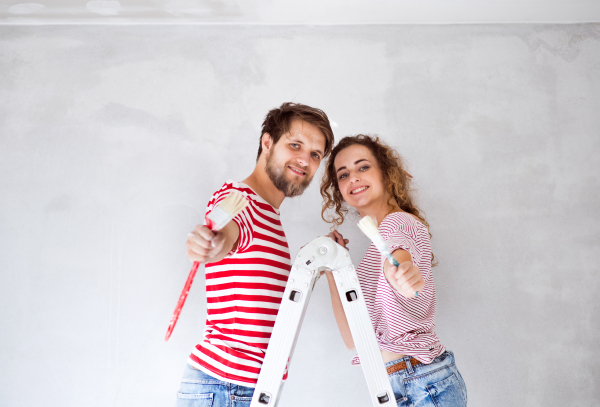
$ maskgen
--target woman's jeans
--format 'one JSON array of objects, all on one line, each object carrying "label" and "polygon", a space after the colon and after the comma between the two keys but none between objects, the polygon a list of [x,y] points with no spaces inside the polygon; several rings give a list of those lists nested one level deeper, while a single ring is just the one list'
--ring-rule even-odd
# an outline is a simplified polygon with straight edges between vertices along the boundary
[{"label": "woman's jeans", "polygon": [[[429,365],[420,364],[415,366],[410,366],[410,357],[405,357],[386,363],[386,368],[402,361],[407,361],[407,368],[394,373],[388,376],[399,407],[464,407],[467,403],[467,393],[465,383],[455,365],[453,353],[448,351],[438,357]],[[254,388],[242,386],[222,381],[211,376],[186,364],[186,366],[178,395],[176,407],[249,407],[254,393]]]},{"label": "woman's jeans", "polygon": [[467,405],[467,391],[464,381],[455,364],[454,353],[447,351],[427,365],[421,364],[412,367],[408,356],[386,363],[386,368],[405,360],[407,364],[407,368],[388,375],[399,407],[462,407]]},{"label": "woman's jeans", "polygon": [[178,391],[176,407],[249,407],[254,393],[254,388],[242,386],[222,381],[209,375],[186,364],[179,392]]}]

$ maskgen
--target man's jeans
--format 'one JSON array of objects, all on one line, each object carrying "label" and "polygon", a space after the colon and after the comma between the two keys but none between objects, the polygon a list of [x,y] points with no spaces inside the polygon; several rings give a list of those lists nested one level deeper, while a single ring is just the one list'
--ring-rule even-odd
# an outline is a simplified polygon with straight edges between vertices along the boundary
[{"label": "man's jeans", "polygon": [[222,381],[209,375],[186,364],[179,392],[178,391],[176,407],[249,407],[254,393],[254,388],[242,386]]}]

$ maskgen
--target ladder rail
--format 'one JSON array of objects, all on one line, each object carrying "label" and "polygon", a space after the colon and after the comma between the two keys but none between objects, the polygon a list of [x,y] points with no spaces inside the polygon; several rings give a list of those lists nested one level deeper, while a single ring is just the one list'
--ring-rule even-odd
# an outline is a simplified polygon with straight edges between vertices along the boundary
[{"label": "ladder rail", "polygon": [[385,368],[354,267],[348,251],[327,237],[318,237],[300,249],[292,267],[272,333],[251,403],[251,407],[276,407],[281,394],[282,380],[286,366],[289,367],[300,330],[313,289],[323,270],[332,271],[363,369],[373,406],[391,407],[397,405]]},{"label": "ladder rail", "polygon": [[350,265],[333,271],[334,279],[337,285],[339,295],[360,361],[370,395],[373,406],[396,406],[396,400],[388,376],[383,359],[372,325],[354,266]]}]

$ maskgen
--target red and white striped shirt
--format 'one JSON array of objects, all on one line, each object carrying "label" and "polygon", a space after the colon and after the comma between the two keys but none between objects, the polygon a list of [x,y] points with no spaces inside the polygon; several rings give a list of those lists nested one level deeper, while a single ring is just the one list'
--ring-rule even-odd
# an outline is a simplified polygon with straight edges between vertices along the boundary
[{"label": "red and white striped shirt", "polygon": [[245,184],[227,181],[208,203],[207,214],[233,190],[241,192],[249,202],[246,208],[233,219],[239,227],[238,247],[221,261],[205,265],[206,285],[207,317],[203,340],[193,350],[188,361],[193,367],[221,380],[248,387],[255,387],[291,268],[291,260],[286,237],[281,225],[279,211],[269,204]]},{"label": "red and white striped shirt", "polygon": [[[435,331],[436,292],[431,267],[431,252],[430,239],[427,227],[406,212],[396,212],[386,216],[379,226],[379,233],[388,244],[392,252],[397,249],[403,249],[410,253],[413,263],[418,266],[426,285],[416,298],[405,298],[389,285],[383,274],[383,265],[385,258],[372,243],[357,269],[357,274],[380,349],[414,357],[426,365],[445,351],[445,347],[440,343]],[[361,363],[356,355],[351,364]]]}]

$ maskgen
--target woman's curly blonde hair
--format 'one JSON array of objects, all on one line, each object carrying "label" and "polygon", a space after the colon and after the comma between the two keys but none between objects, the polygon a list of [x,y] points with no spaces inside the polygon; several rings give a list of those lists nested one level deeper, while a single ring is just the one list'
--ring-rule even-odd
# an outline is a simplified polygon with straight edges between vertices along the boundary
[{"label": "woman's curly blonde hair", "polygon": [[[348,211],[338,186],[334,162],[338,153],[349,146],[360,145],[369,149],[375,158],[382,173],[384,185],[390,196],[388,203],[390,213],[395,210],[394,201],[404,211],[416,216],[429,229],[429,225],[422,212],[415,204],[412,195],[412,190],[410,185],[412,177],[404,170],[403,159],[396,151],[385,144],[376,136],[360,135],[345,137],[334,147],[326,164],[325,171],[320,188],[320,192],[323,198],[322,209],[322,219],[337,226],[342,224]],[[324,216],[329,209],[333,209],[335,213],[328,219]],[[432,266],[436,265],[432,253]]]}]

